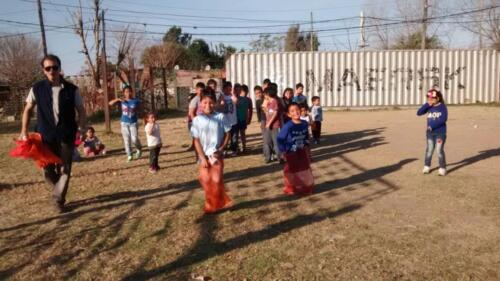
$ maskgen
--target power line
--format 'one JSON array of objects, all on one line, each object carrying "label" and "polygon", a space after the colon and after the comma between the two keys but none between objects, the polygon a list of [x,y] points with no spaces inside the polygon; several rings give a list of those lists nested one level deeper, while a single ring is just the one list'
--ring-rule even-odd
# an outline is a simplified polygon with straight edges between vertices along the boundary
[{"label": "power line", "polygon": [[[132,24],[136,24],[146,26],[156,26],[171,27],[175,26],[183,28],[205,29],[216,28],[233,29],[256,28],[286,27],[288,27],[292,24],[284,24],[268,25],[246,26],[209,26],[187,25],[178,25],[155,23],[142,22],[132,21],[127,21],[116,19],[107,19],[107,21],[122,23]],[[341,18],[315,21],[312,23],[317,24],[324,23],[341,21],[357,19],[360,17],[356,16],[352,17]],[[306,22],[301,22],[301,24],[309,24],[310,21]]]},{"label": "power line", "polygon": [[[199,15],[179,14],[168,13],[152,12],[132,10],[107,8],[106,10],[110,11],[130,13],[134,14],[157,15],[169,16],[189,18],[202,19],[207,19],[228,20],[245,21],[266,22],[294,22],[289,20],[275,20],[253,19],[246,18],[228,17],[204,16]],[[45,5],[58,6],[73,8],[80,8],[88,10],[93,10],[93,7],[82,6],[60,3],[46,2]],[[18,0],[24,2],[35,3],[35,0]]]},{"label": "power line", "polygon": [[[241,12],[241,10],[214,9],[201,9],[190,7],[180,7],[170,6],[155,4],[148,4],[148,6],[180,10],[196,11],[215,12],[228,12],[232,13],[237,12]],[[292,12],[304,12],[304,9],[288,9],[272,10],[268,9],[260,10],[249,10],[245,9],[244,12],[255,13],[269,13]],[[346,8],[352,8],[361,7],[358,5],[347,5],[343,6],[340,6],[324,8],[312,9],[308,9],[308,11],[315,11],[334,10]],[[108,1],[120,3],[125,3],[135,5],[139,5],[144,6],[144,4],[135,2],[120,0],[108,0]],[[372,4],[365,4],[365,6],[378,6],[378,3],[374,3]]]},{"label": "power line", "polygon": [[[197,36],[238,36],[261,35],[276,35],[285,34],[288,32],[284,31],[285,32],[258,32],[236,33],[189,33],[190,35]],[[456,17],[462,15],[470,14],[498,8],[499,6],[492,6],[490,7],[467,11],[445,15],[441,15],[427,18],[428,22],[430,20],[446,18],[451,17]],[[393,22],[378,24],[366,25],[365,28],[377,27],[384,26],[389,26],[403,24],[414,23],[418,23],[422,21],[422,19],[413,19],[413,20],[391,21]],[[105,32],[118,33],[123,33],[123,32],[144,34],[157,35],[164,35],[164,32],[144,31],[139,31],[109,30],[109,29]],[[359,29],[359,26],[348,26],[346,27],[328,28],[314,30],[316,32],[340,31],[344,30]],[[34,23],[21,22],[12,20],[0,19],[0,22],[12,23],[16,24],[34,26],[38,26],[38,24]],[[51,27],[57,29],[73,29],[72,25],[68,26],[46,25],[47,27]],[[30,1],[28,0],[20,0],[23,1]],[[89,31],[91,29],[84,29]]]}]

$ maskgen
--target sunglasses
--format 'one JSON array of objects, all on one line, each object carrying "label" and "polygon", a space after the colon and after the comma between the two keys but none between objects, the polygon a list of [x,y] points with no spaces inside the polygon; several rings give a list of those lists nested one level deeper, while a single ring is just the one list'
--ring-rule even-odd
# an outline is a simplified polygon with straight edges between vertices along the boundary
[{"label": "sunglasses", "polygon": [[51,70],[56,71],[60,70],[59,69],[59,66],[55,65],[54,66],[50,66],[44,67],[44,70],[47,72],[51,72]]}]

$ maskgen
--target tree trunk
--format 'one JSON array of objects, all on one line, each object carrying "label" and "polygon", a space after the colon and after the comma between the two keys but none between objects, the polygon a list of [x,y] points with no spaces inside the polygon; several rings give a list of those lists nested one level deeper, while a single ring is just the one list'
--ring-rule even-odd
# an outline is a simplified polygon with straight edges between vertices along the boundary
[{"label": "tree trunk", "polygon": [[129,57],[129,83],[132,88],[132,91],[135,97],[136,97],[136,91],[135,87],[136,85],[135,76],[135,72],[134,59]]},{"label": "tree trunk", "polygon": [[166,69],[164,66],[162,69],[162,80],[164,97],[165,109],[166,111],[168,108],[168,97],[166,75]]},{"label": "tree trunk", "polygon": [[155,103],[154,82],[154,69],[151,68],[150,71],[150,83],[149,85],[151,93],[151,111],[154,112],[156,111]]}]

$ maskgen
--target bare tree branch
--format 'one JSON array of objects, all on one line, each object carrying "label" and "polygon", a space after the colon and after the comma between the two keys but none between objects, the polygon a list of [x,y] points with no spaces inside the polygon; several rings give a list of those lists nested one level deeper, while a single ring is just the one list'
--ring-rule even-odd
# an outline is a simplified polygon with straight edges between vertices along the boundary
[{"label": "bare tree branch", "polygon": [[[94,0],[94,17],[92,21],[91,28],[93,32],[93,37],[95,44],[95,48],[90,49],[87,42],[88,38],[88,31],[84,25],[82,8],[81,1],[79,1],[79,7],[76,11],[72,13],[72,16],[74,24],[74,29],[75,33],[79,36],[82,46],[82,52],[85,56],[86,62],[93,79],[96,88],[101,88],[100,77],[99,78],[100,70],[100,54],[101,56],[100,43],[101,19],[99,14],[100,8],[100,0]],[[91,55],[91,51],[95,51],[95,59],[93,60]]]}]

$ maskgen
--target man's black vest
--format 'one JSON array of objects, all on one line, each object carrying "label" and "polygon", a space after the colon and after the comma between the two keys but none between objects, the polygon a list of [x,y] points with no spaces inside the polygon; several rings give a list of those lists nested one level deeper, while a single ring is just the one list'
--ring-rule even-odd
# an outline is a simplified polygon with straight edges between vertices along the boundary
[{"label": "man's black vest", "polygon": [[75,110],[75,94],[77,87],[70,83],[63,80],[60,82],[63,84],[60,92],[59,93],[59,112],[58,117],[59,121],[56,125],[53,110],[52,86],[48,80],[43,80],[33,84],[33,91],[35,96],[37,108],[37,127],[38,131],[42,136],[43,142],[55,142],[74,143],[77,129]]}]

